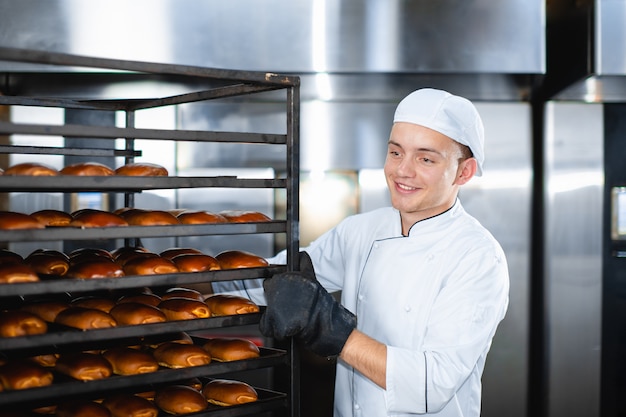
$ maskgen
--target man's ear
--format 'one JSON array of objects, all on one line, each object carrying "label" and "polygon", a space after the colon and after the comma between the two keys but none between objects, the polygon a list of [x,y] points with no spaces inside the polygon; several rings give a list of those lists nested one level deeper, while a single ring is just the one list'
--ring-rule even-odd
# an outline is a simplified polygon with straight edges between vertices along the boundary
[{"label": "man's ear", "polygon": [[459,163],[456,180],[455,179],[455,184],[459,185],[463,185],[473,178],[473,177],[477,171],[477,160],[473,157],[464,160]]}]

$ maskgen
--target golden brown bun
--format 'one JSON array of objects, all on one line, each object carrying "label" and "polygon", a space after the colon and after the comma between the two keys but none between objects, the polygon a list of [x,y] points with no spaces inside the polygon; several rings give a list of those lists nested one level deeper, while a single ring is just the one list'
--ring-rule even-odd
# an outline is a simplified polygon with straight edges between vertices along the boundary
[{"label": "golden brown bun", "polygon": [[221,406],[229,406],[257,401],[258,399],[258,394],[254,388],[244,382],[224,379],[214,379],[205,384],[202,391],[203,394],[209,403]]},{"label": "golden brown bun", "polygon": [[49,323],[53,323],[57,315],[62,311],[68,308],[69,304],[61,301],[49,300],[44,301],[35,301],[24,304],[19,308],[22,310],[36,315],[45,321]]},{"label": "golden brown bun", "polygon": [[54,414],[58,417],[112,417],[108,409],[99,403],[92,401],[80,399],[74,399],[58,405]]},{"label": "golden brown bun", "polygon": [[46,333],[48,327],[45,321],[35,314],[26,311],[16,310],[11,311],[4,311],[0,312],[0,337],[16,337],[41,334]]},{"label": "golden brown bun", "polygon": [[233,223],[246,222],[267,222],[272,220],[268,216],[262,213],[254,211],[238,210],[227,210],[225,211],[221,211],[219,214],[226,218],[229,222]]},{"label": "golden brown bun", "polygon": [[154,403],[162,410],[168,413],[176,415],[195,413],[204,410],[208,407],[208,403],[200,391],[185,385],[172,385],[160,389],[156,391]]},{"label": "golden brown bun", "polygon": [[35,229],[41,229],[45,228],[45,225],[41,223],[36,219],[32,216],[23,213],[19,213],[10,211],[0,211],[0,229],[7,230]]},{"label": "golden brown bun", "polygon": [[94,259],[101,260],[100,258],[104,258],[107,260],[114,260],[113,256],[108,250],[100,248],[81,248],[71,251],[69,255],[70,263],[75,264],[84,261],[90,261]]},{"label": "golden brown bun", "polygon": [[22,163],[11,166],[4,171],[4,175],[17,175],[40,176],[55,176],[59,175],[59,171],[56,169],[47,165],[39,163]]},{"label": "golden brown bun", "polygon": [[50,353],[48,354],[44,354],[31,357],[29,359],[38,364],[44,367],[48,367],[49,368],[54,367],[59,356],[58,354]]},{"label": "golden brown bun", "polygon": [[118,214],[131,225],[149,226],[162,225],[175,225],[180,223],[176,217],[166,211],[154,210],[133,209],[129,209]]},{"label": "golden brown bun", "polygon": [[82,307],[86,308],[95,309],[108,313],[110,313],[111,309],[116,305],[116,302],[110,298],[97,296],[84,296],[72,300],[70,305],[76,307]]},{"label": "golden brown bun", "polygon": [[3,265],[11,263],[22,263],[23,261],[23,257],[17,253],[14,252],[7,249],[0,249],[0,265]]},{"label": "golden brown bun", "polygon": [[106,351],[102,354],[105,359],[110,362],[114,373],[120,375],[131,375],[148,373],[157,371],[159,367],[158,363],[154,357],[147,352],[127,347],[117,347]]},{"label": "golden brown bun", "polygon": [[112,366],[105,358],[100,355],[95,353],[79,352],[61,354],[55,365],[55,370],[58,372],[78,380],[85,381],[98,380],[110,377],[112,374]]},{"label": "golden brown bun", "polygon": [[39,281],[39,277],[33,269],[28,264],[24,263],[19,264],[17,263],[8,263],[6,264],[2,264],[0,268],[0,283],[8,284],[13,283],[31,282],[35,282]]},{"label": "golden brown bun", "polygon": [[121,266],[114,262],[103,258],[102,260],[85,261],[71,265],[65,276],[70,278],[81,279],[117,278],[122,277],[126,274]]},{"label": "golden brown bun", "polygon": [[260,356],[259,348],[252,342],[246,339],[238,338],[213,338],[207,340],[202,346],[211,356],[213,360],[224,362],[247,359],[256,358]]},{"label": "golden brown bun", "polygon": [[241,268],[262,267],[270,265],[265,259],[259,256],[246,251],[234,250],[228,250],[220,253],[215,257],[220,264],[222,269],[234,269]]},{"label": "golden brown bun", "polygon": [[215,294],[205,298],[205,303],[209,308],[213,316],[218,316],[242,314],[255,313],[260,311],[259,307],[252,301],[246,298],[238,296],[226,294]]},{"label": "golden brown bun", "polygon": [[111,252],[113,259],[119,264],[123,266],[128,261],[137,257],[150,257],[150,256],[154,257],[158,255],[142,247],[132,247],[129,246],[125,247],[119,248]]},{"label": "golden brown bun", "polygon": [[206,224],[223,223],[227,223],[228,221],[224,216],[220,214],[203,211],[193,211],[184,211],[176,216],[181,224]]},{"label": "golden brown bun", "polygon": [[155,294],[149,293],[143,293],[139,294],[131,294],[122,296],[117,302],[118,304],[131,303],[138,303],[155,307],[161,302],[161,297]]},{"label": "golden brown bun", "polygon": [[200,250],[193,248],[187,248],[173,247],[175,248],[170,248],[163,251],[159,254],[162,258],[165,258],[171,260],[175,257],[179,255],[186,254],[203,254]]},{"label": "golden brown bun", "polygon": [[185,332],[180,332],[174,335],[170,334],[152,335],[144,338],[142,345],[149,348],[155,349],[161,345],[167,343],[194,344],[193,339]]},{"label": "golden brown bun", "polygon": [[0,366],[0,385],[6,390],[18,390],[46,386],[52,384],[54,378],[52,372],[48,369],[32,361],[26,360],[12,361]]},{"label": "golden brown bun", "polygon": [[73,218],[70,214],[59,210],[45,209],[31,213],[31,216],[46,226],[68,226]]},{"label": "golden brown bun", "polygon": [[203,302],[204,298],[202,294],[198,291],[190,288],[175,287],[167,289],[161,297],[162,301],[167,300],[173,298],[186,298],[195,300]]},{"label": "golden brown bun", "polygon": [[111,309],[110,314],[116,321],[118,325],[134,325],[165,322],[166,320],[166,315],[156,307],[144,304],[128,302],[126,303],[120,303]]},{"label": "golden brown bun", "polygon": [[221,270],[221,265],[214,257],[203,254],[182,254],[172,258],[172,260],[179,270],[181,272],[200,272],[217,270]]},{"label": "golden brown bun", "polygon": [[114,170],[107,166],[101,163],[95,162],[82,162],[68,165],[61,169],[60,172],[63,175],[86,176],[110,176],[115,174]]},{"label": "golden brown bun", "polygon": [[181,382],[181,386],[182,385],[188,386],[200,392],[203,386],[202,381],[198,378],[192,378]]},{"label": "golden brown bun", "polygon": [[129,394],[118,394],[104,399],[102,403],[109,411],[112,417],[157,417],[159,413],[158,407],[148,400],[137,395]]},{"label": "golden brown bun", "polygon": [[211,317],[211,312],[209,307],[203,302],[186,298],[172,298],[161,302],[158,307],[165,315],[168,321],[185,320],[205,318]]},{"label": "golden brown bun", "polygon": [[28,265],[38,274],[60,276],[65,275],[69,269],[69,257],[65,254],[59,251],[46,249],[48,250],[37,250],[28,255],[25,259],[24,262]]},{"label": "golden brown bun", "polygon": [[177,267],[172,261],[156,256],[148,256],[150,257],[139,256],[128,261],[124,264],[123,268],[126,275],[144,275],[167,274],[175,273],[179,272]]},{"label": "golden brown bun", "polygon": [[73,219],[68,226],[75,227],[89,228],[96,227],[121,227],[128,226],[128,222],[116,214],[100,210],[90,209],[82,209],[72,213]]},{"label": "golden brown bun", "polygon": [[94,329],[115,327],[117,324],[111,315],[100,310],[81,307],[69,307],[69,308],[58,313],[55,319],[55,323],[78,329],[85,330]]},{"label": "golden brown bun", "polygon": [[185,344],[173,342],[168,342],[160,345],[153,351],[153,355],[160,365],[169,368],[183,368],[206,365],[211,362],[211,356],[202,347],[191,344]]},{"label": "golden brown bun", "polygon": [[115,171],[115,175],[126,176],[168,176],[168,170],[162,166],[153,163],[139,162],[134,163],[129,163],[117,168]]}]

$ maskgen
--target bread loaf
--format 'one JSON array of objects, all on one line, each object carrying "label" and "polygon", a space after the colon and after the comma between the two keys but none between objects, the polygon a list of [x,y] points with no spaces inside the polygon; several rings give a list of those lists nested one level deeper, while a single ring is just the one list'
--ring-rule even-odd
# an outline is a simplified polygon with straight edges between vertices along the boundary
[{"label": "bread loaf", "polygon": [[76,307],[82,307],[86,308],[95,309],[108,313],[110,313],[111,309],[117,304],[113,299],[107,297],[97,296],[83,296],[73,299],[69,305]]},{"label": "bread loaf", "polygon": [[112,375],[112,366],[105,358],[98,354],[85,352],[74,352],[60,355],[55,366],[56,371],[73,378],[77,380],[86,381],[98,380],[107,378]]},{"label": "bread loaf", "polygon": [[170,414],[181,415],[199,412],[204,410],[208,407],[208,403],[200,391],[185,385],[172,385],[157,390],[155,396],[154,402],[160,409]]},{"label": "bread loaf", "polygon": [[159,413],[158,407],[148,400],[137,395],[129,394],[119,394],[105,398],[102,402],[102,405],[106,407],[111,414],[111,417],[157,417]]},{"label": "bread loaf", "polygon": [[211,356],[212,360],[223,362],[255,358],[260,357],[260,350],[254,343],[249,340],[240,338],[210,338],[202,346]]},{"label": "bread loaf", "polygon": [[262,213],[256,211],[238,210],[227,210],[219,212],[219,214],[226,218],[229,222],[233,223],[248,222],[267,222],[272,220],[268,216]]},{"label": "bread loaf", "polygon": [[110,328],[118,325],[111,315],[100,310],[81,307],[70,307],[58,313],[55,319],[55,323],[74,328],[84,330],[104,328]]},{"label": "bread loaf", "polygon": [[47,386],[52,384],[54,377],[52,372],[48,369],[30,360],[18,360],[9,362],[0,367],[0,384],[4,390],[19,390]]},{"label": "bread loaf", "polygon": [[170,274],[180,272],[173,262],[167,259],[156,256],[139,256],[129,260],[124,264],[123,268],[125,275],[147,275]]},{"label": "bread loaf", "polygon": [[186,298],[172,298],[170,299],[164,300],[159,303],[158,307],[165,315],[168,321],[199,319],[207,318],[211,317],[211,312],[209,307],[203,302]]},{"label": "bread loaf", "polygon": [[29,282],[36,282],[40,280],[38,275],[32,267],[25,263],[5,263],[0,265],[0,283],[7,284]]},{"label": "bread loaf", "polygon": [[172,260],[180,272],[199,272],[219,270],[221,269],[221,265],[214,257],[203,254],[182,254],[172,258]]},{"label": "bread loaf", "polygon": [[202,391],[203,394],[209,403],[221,406],[229,406],[257,401],[258,399],[258,393],[253,387],[243,382],[224,379],[214,379],[205,384]]},{"label": "bread loaf", "polygon": [[176,217],[166,211],[157,210],[127,209],[118,214],[131,225],[145,226],[168,225],[175,225],[180,223]]},{"label": "bread loaf", "polygon": [[166,316],[159,308],[149,305],[131,302],[119,303],[112,308],[110,312],[111,316],[114,318],[118,325],[135,325],[165,322],[166,320]]},{"label": "bread loaf", "polygon": [[104,164],[96,162],[81,162],[68,165],[61,169],[60,172],[62,175],[85,176],[110,176],[115,174],[114,170]]},{"label": "bread loaf", "polygon": [[35,273],[44,275],[59,276],[65,275],[69,269],[69,257],[60,251],[47,249],[48,250],[38,250],[34,251],[25,258],[24,263],[31,267]]},{"label": "bread loaf", "polygon": [[45,321],[37,315],[26,311],[16,310],[9,311],[0,311],[0,337],[16,337],[43,334],[47,332],[48,327]]},{"label": "bread loaf", "polygon": [[106,351],[101,355],[111,364],[113,372],[118,375],[131,375],[148,373],[157,371],[159,368],[158,362],[156,360],[150,353],[128,347],[117,347]]},{"label": "bread loaf", "polygon": [[70,265],[70,267],[65,275],[67,278],[84,279],[117,278],[125,276],[123,268],[115,262],[103,258],[101,259],[96,259],[89,261],[85,261]]},{"label": "bread loaf", "polygon": [[208,296],[205,300],[205,302],[213,316],[220,316],[241,314],[256,313],[260,311],[259,307],[252,301],[246,298],[234,295],[224,294],[215,294]]},{"label": "bread loaf", "polygon": [[181,224],[209,224],[222,223],[226,223],[229,221],[225,217],[220,214],[203,211],[197,211],[187,210],[180,213],[176,216]]},{"label": "bread loaf", "polygon": [[34,301],[28,302],[21,306],[20,310],[28,312],[36,315],[45,321],[52,324],[55,320],[57,315],[62,311],[69,308],[69,304],[65,302],[61,301],[53,300],[46,300],[42,301]]},{"label": "bread loaf", "polygon": [[56,417],[111,417],[111,415],[107,408],[101,404],[93,401],[80,399],[72,399],[74,400],[63,402],[57,406],[55,412]]},{"label": "bread loaf", "polygon": [[5,170],[3,175],[15,176],[16,175],[39,176],[59,176],[59,171],[52,167],[45,164],[39,163],[28,162],[26,163],[22,163],[16,164],[10,167]]},{"label": "bread loaf", "polygon": [[267,261],[263,258],[250,252],[239,250],[227,250],[220,253],[215,257],[220,264],[222,269],[232,269],[258,267],[264,267],[269,265]]},{"label": "bread loaf", "polygon": [[160,365],[169,368],[183,368],[207,365],[211,362],[211,356],[202,347],[191,344],[185,344],[173,342],[168,342],[160,345],[153,351],[153,355]]},{"label": "bread loaf", "polygon": [[41,223],[36,219],[34,217],[27,214],[9,211],[0,211],[0,229],[7,230],[35,229],[41,229],[45,228],[45,225]]},{"label": "bread loaf", "polygon": [[45,209],[31,213],[31,216],[41,223],[46,226],[51,226],[60,227],[69,226],[69,225],[73,218],[70,214],[63,211],[50,209]]},{"label": "bread loaf", "polygon": [[182,254],[203,254],[200,250],[193,248],[187,248],[173,247],[175,248],[170,248],[165,250],[159,254],[162,257],[171,260],[175,257]]},{"label": "bread loaf", "polygon": [[164,294],[163,293],[160,300],[167,300],[173,298],[186,298],[203,302],[204,298],[202,294],[198,291],[190,288],[177,287],[173,287],[166,290]]},{"label": "bread loaf", "polygon": [[134,163],[129,163],[117,168],[115,171],[115,174],[121,176],[168,176],[168,170],[162,166],[153,163],[141,162],[136,162]]},{"label": "bread loaf", "polygon": [[155,294],[149,293],[142,293],[138,294],[131,294],[122,296],[117,302],[118,304],[129,303],[138,303],[155,307],[161,302],[161,297]]},{"label": "bread loaf", "polygon": [[121,227],[128,226],[128,222],[116,214],[101,210],[89,209],[82,209],[72,213],[73,220],[68,225],[72,227],[90,228],[99,227]]}]

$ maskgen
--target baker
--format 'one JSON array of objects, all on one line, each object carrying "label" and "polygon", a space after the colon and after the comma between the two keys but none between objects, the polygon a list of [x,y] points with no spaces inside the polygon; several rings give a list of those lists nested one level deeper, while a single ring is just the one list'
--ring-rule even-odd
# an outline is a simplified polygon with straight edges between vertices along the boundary
[{"label": "baker", "polygon": [[[315,353],[326,356],[338,355],[334,411],[336,417],[421,415],[479,417],[481,408],[481,378],[486,358],[499,322],[504,318],[508,304],[509,279],[506,259],[500,244],[478,221],[465,211],[458,197],[460,188],[482,172],[484,160],[484,129],[478,112],[469,100],[437,89],[421,89],[411,93],[399,103],[394,116],[384,169],[392,206],[349,217],[300,252],[300,271],[280,274],[263,282],[267,308],[261,320],[260,329],[266,336],[278,338],[294,337]],[[341,302],[337,302],[327,291],[341,291]],[[269,262],[285,262],[285,254],[281,253]]]}]

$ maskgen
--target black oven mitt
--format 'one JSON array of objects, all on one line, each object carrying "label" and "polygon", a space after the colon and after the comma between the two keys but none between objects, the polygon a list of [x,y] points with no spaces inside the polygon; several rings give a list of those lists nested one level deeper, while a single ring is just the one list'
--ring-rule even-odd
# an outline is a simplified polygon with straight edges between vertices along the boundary
[{"label": "black oven mitt", "polygon": [[295,337],[314,353],[323,356],[334,356],[340,353],[349,335],[356,326],[356,316],[347,310],[328,293],[319,283],[316,278],[311,259],[306,252],[300,252],[299,257],[300,271],[282,273],[265,280],[263,285],[267,302],[267,307],[261,318],[260,325],[260,331],[266,336],[281,340],[290,337]]}]

